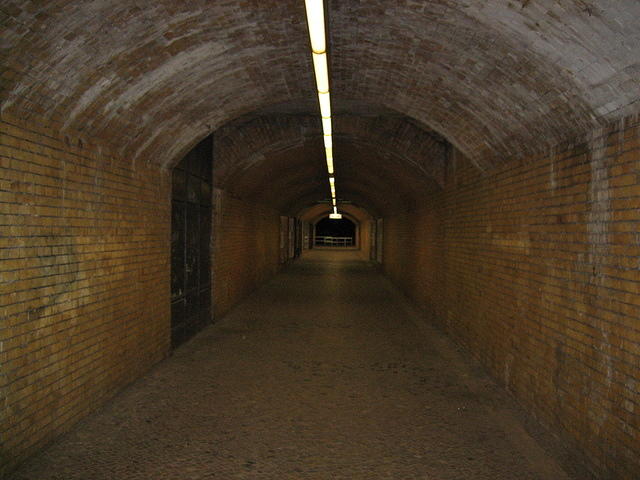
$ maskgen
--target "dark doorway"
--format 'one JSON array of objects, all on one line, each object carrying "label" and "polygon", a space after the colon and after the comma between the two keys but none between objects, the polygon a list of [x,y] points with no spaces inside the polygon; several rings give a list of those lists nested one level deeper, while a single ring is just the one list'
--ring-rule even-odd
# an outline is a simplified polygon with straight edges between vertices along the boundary
[{"label": "dark doorway", "polygon": [[356,224],[350,220],[345,218],[339,219],[331,219],[327,217],[319,221],[315,226],[315,246],[321,246],[344,247],[350,247],[355,245],[356,231]]},{"label": "dark doorway", "polygon": [[172,179],[172,226],[171,251],[171,341],[174,348],[185,341],[211,321],[211,261],[210,257],[212,172],[213,141],[211,135],[193,148],[173,170]]}]

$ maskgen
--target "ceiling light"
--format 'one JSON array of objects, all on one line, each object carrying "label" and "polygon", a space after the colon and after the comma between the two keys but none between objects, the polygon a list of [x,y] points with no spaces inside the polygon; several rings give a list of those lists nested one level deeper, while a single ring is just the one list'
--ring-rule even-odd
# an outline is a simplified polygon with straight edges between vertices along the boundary
[{"label": "ceiling light", "polygon": [[331,135],[332,133],[332,129],[331,118],[329,117],[327,118],[322,118],[322,122],[323,132],[324,135]]},{"label": "ceiling light", "polygon": [[332,147],[327,148],[326,146],[325,149],[325,155],[327,159],[329,159],[333,160],[333,152]]},{"label": "ceiling light", "polygon": [[334,170],[333,159],[329,158],[327,158],[327,166],[328,172],[331,176],[332,175],[334,174]]},{"label": "ceiling light", "polygon": [[333,160],[332,148],[325,148],[326,157],[326,161],[328,169],[330,175],[333,175],[334,171]]},{"label": "ceiling light", "polygon": [[337,213],[333,213],[329,215],[330,220],[331,219],[342,219],[342,214]]},{"label": "ceiling light", "polygon": [[314,53],[323,53],[326,49],[325,33],[324,10],[323,0],[305,0],[308,27],[311,44],[312,49]]},{"label": "ceiling light", "polygon": [[309,35],[312,51],[312,59],[317,88],[318,98],[321,116],[327,168],[330,178],[329,178],[333,203],[335,218],[342,218],[337,213],[337,205],[334,174],[331,114],[331,105],[329,87],[328,56],[326,52],[326,43],[324,9],[323,0],[305,0],[305,5]]},{"label": "ceiling light", "polygon": [[318,92],[329,93],[328,67],[327,66],[327,57],[326,53],[316,54],[317,53],[312,53],[315,75],[317,87]]},{"label": "ceiling light", "polygon": [[318,96],[320,107],[321,117],[331,117],[330,96],[329,92],[318,92]]}]

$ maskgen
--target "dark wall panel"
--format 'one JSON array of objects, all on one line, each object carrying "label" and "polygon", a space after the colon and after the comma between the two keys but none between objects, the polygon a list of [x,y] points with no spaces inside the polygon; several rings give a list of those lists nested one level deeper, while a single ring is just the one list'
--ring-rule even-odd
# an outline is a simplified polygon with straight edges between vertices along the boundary
[{"label": "dark wall panel", "polygon": [[172,295],[172,345],[175,347],[189,338],[211,321],[211,260],[210,243],[211,235],[212,149],[212,138],[208,137],[190,151],[174,169],[173,174],[172,205],[172,259],[171,263]]}]

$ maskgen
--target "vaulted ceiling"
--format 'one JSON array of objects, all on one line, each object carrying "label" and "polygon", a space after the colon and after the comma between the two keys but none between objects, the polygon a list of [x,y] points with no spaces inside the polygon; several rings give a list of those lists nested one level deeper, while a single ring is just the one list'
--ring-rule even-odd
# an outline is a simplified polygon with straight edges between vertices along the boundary
[{"label": "vaulted ceiling", "polygon": [[[214,139],[214,185],[236,195],[272,205],[284,213],[291,214],[319,200],[330,200],[330,194],[325,164],[322,134],[318,116],[272,114],[236,120],[217,130]],[[416,199],[441,187],[443,182],[447,144],[444,139],[413,124],[406,118],[391,115],[371,116],[360,114],[334,116],[334,149],[336,153],[336,171],[339,199],[362,205],[377,215],[410,207]]]},{"label": "vaulted ceiling", "polygon": [[[640,3],[634,0],[430,0],[327,0],[331,86],[336,138],[336,168],[343,195],[362,196],[375,209],[422,188],[420,183],[439,185],[443,159],[441,151],[451,143],[482,170],[540,152],[557,143],[639,109],[640,89]],[[200,139],[214,131],[234,152],[237,166],[220,166],[231,188],[251,190],[273,168],[282,168],[284,188],[293,183],[309,183],[287,197],[288,207],[319,195],[313,175],[322,176],[322,147],[314,83],[302,0],[157,0],[153,2],[103,0],[71,1],[0,0],[1,114],[44,124],[65,134],[91,138],[132,160],[171,166]],[[264,141],[252,152],[233,146],[233,136],[261,123],[282,130],[272,142]],[[416,141],[416,152],[391,135],[398,132]],[[390,201],[366,193],[380,187]],[[303,179],[304,160],[316,158],[317,167],[308,166]],[[340,174],[340,155],[350,156]]]}]

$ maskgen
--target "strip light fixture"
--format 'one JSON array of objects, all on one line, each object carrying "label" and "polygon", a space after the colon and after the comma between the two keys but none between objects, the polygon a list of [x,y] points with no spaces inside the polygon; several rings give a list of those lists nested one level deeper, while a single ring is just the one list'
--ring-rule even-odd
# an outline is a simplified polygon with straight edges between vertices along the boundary
[{"label": "strip light fixture", "polygon": [[326,50],[324,7],[323,0],[305,0],[306,14],[312,53],[313,66],[315,75],[318,99],[321,115],[326,162],[332,199],[333,212],[330,218],[342,218],[337,209],[337,202],[334,171],[330,95],[328,69],[328,58]]}]

